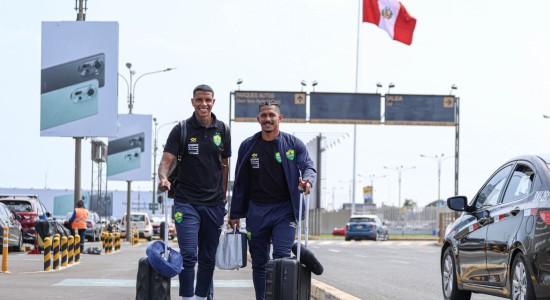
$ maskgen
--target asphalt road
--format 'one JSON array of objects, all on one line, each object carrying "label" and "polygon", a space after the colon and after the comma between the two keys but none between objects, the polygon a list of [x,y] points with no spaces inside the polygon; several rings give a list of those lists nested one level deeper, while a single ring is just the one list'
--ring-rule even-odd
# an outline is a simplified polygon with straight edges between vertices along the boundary
[{"label": "asphalt road", "polygon": [[[379,242],[369,241],[347,242],[343,240],[317,240],[309,241],[309,246],[323,265],[325,272],[320,276],[311,275],[316,279],[361,299],[375,299],[379,300],[388,299],[430,299],[439,300],[443,299],[441,288],[439,260],[440,254],[440,248],[432,241],[389,241]],[[472,300],[495,299],[503,299],[497,297],[473,294]]]}]

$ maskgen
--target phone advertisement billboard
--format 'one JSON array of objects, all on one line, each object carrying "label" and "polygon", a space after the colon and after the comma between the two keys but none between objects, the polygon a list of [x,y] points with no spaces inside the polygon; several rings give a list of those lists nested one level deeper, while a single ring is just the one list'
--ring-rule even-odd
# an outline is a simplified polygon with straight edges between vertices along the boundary
[{"label": "phone advertisement billboard", "polygon": [[152,177],[151,161],[152,155],[152,115],[138,115],[133,114],[129,115],[118,115],[118,136],[115,138],[110,138],[108,142],[107,153],[107,180],[132,181],[150,181]]},{"label": "phone advertisement billboard", "polygon": [[40,136],[92,137],[114,137],[117,133],[117,118],[118,110],[117,97],[118,43],[119,27],[117,22],[42,22],[41,76],[40,89]]}]

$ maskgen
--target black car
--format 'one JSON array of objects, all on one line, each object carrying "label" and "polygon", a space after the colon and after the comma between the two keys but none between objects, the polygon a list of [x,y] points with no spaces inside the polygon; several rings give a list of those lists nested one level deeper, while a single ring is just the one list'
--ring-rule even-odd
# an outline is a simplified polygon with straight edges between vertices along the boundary
[{"label": "black car", "polygon": [[16,214],[10,211],[6,205],[0,202],[0,241],[3,245],[4,228],[8,228],[8,247],[10,247],[17,252],[21,251],[23,244],[23,238],[22,227],[19,221],[18,222],[19,216],[14,215]]},{"label": "black car", "polygon": [[461,216],[448,226],[445,232],[441,254],[441,267],[443,295],[445,299],[470,299],[471,293],[483,293],[513,299],[550,299],[550,155],[529,155],[511,159],[498,169],[485,183],[470,202],[465,196],[450,197],[446,202],[452,210],[463,212]]}]

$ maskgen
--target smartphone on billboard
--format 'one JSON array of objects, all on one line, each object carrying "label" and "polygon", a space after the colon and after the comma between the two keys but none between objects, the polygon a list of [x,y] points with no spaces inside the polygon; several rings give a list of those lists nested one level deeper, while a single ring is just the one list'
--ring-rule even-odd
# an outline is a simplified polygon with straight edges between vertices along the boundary
[{"label": "smartphone on billboard", "polygon": [[103,88],[105,80],[105,57],[104,53],[97,53],[99,54],[92,55],[42,69],[41,74],[41,94],[47,93],[56,90],[79,83],[95,79],[98,81],[98,86]]},{"label": "smartphone on billboard", "polygon": [[93,79],[85,82],[79,83],[45,93],[41,95],[41,111],[40,130],[44,130],[94,115],[98,114],[98,105],[99,83],[97,79]]},{"label": "smartphone on billboard", "polygon": [[141,152],[144,152],[145,139],[145,135],[143,132],[128,136],[115,139],[108,141],[108,154],[114,154],[120,152],[125,151],[132,148],[139,147],[141,150]]},{"label": "smartphone on billboard", "polygon": [[126,150],[113,154],[109,154],[107,160],[107,176],[111,176],[137,169],[139,169],[141,164],[141,148],[137,147]]}]

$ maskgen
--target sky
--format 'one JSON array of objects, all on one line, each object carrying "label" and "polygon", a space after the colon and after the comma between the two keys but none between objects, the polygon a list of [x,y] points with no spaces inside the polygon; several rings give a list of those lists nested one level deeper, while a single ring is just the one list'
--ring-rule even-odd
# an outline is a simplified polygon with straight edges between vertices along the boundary
[{"label": "sky", "polygon": [[[137,75],[170,67],[177,70],[143,77],[136,86],[133,113],[154,115],[161,124],[189,117],[193,111],[190,101],[194,86],[205,82],[214,88],[216,101],[213,111],[223,121],[229,120],[229,94],[237,89],[236,79],[242,78],[241,90],[260,91],[300,91],[302,79],[308,83],[305,91],[311,91],[311,82],[317,80],[316,92],[374,93],[377,81],[383,84],[382,93],[386,93],[390,82],[396,84],[391,93],[447,95],[456,83],[455,95],[460,98],[460,139],[459,194],[472,197],[493,172],[508,159],[523,154],[550,153],[545,135],[550,127],[550,120],[541,116],[550,113],[547,88],[550,77],[550,20],[546,14],[550,7],[550,2],[542,0],[530,1],[528,6],[518,6],[516,1],[403,0],[408,12],[418,20],[412,44],[408,46],[390,39],[386,32],[371,24],[358,22],[359,1],[355,0],[221,0],[201,1],[89,0],[86,21],[115,21],[119,23],[119,73],[128,79],[129,72],[124,63],[131,62]],[[5,0],[0,3],[0,46],[4,71],[0,73],[0,188],[41,188],[72,189],[74,185],[74,139],[66,137],[40,137],[41,21],[76,21],[74,1],[60,0],[38,1]],[[374,174],[374,202],[397,206],[399,188],[397,172],[386,168],[404,167],[401,184],[401,200],[412,199],[422,206],[438,198],[437,162],[419,155],[453,157],[455,149],[455,127],[356,125],[356,202],[362,201],[361,186],[371,184],[366,175]],[[282,122],[280,130],[295,134],[306,141],[322,132],[327,138],[325,169],[322,206],[329,209],[340,207],[342,202],[350,202],[350,183],[353,178],[354,126],[334,124],[291,124]],[[258,123],[232,123],[232,145],[235,162],[240,141],[260,130]],[[441,171],[441,199],[454,195],[454,159],[444,159]],[[92,183],[92,163],[90,159],[90,138],[82,141],[82,188],[89,189]],[[126,88],[122,82],[119,87],[118,110],[120,114],[127,114]],[[150,191],[153,183],[145,181],[132,183],[132,190]],[[161,149],[171,126],[164,126],[159,132],[159,145]],[[109,181],[109,189],[124,190],[127,182]]]}]

